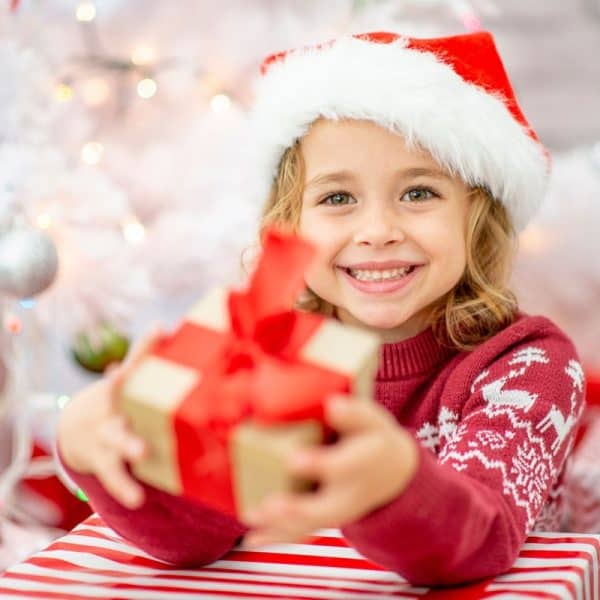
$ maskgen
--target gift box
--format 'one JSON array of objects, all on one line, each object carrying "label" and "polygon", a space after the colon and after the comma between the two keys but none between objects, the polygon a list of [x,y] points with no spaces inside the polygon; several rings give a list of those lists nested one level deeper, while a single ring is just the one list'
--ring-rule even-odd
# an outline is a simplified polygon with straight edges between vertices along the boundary
[{"label": "gift box", "polygon": [[369,400],[378,361],[379,338],[373,334],[315,314],[291,310],[304,285],[304,273],[315,251],[305,240],[270,230],[265,237],[263,254],[252,276],[248,289],[242,292],[214,289],[193,307],[173,334],[160,339],[130,374],[121,389],[121,406],[134,431],[150,443],[149,458],[135,463],[132,470],[139,479],[171,493],[184,495],[238,517],[271,492],[308,489],[311,482],[289,476],[285,459],[298,447],[330,441],[333,433],[324,425],[324,398],[336,392]]},{"label": "gift box", "polygon": [[473,600],[482,598],[507,599],[562,599],[597,600],[600,594],[598,557],[600,553],[600,536],[533,532],[525,542],[513,567],[505,574],[469,585],[432,589],[412,586],[397,574],[386,570],[368,560],[348,545],[337,529],[320,530],[303,544],[277,544],[250,551],[237,547],[220,559],[201,568],[181,569],[160,561],[146,554],[108,528],[98,516],[93,516],[42,551],[8,569],[0,579],[0,598],[70,599],[108,598],[123,600],[177,600],[201,598],[255,599],[276,598],[328,599],[332,600],[410,598],[424,600]]}]

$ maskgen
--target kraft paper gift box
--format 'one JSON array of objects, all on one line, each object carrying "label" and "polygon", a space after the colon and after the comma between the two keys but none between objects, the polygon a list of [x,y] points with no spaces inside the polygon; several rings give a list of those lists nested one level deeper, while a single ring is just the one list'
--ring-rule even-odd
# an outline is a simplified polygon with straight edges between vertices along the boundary
[{"label": "kraft paper gift box", "polygon": [[369,400],[378,361],[379,337],[316,314],[291,310],[304,284],[304,273],[315,252],[305,240],[270,230],[265,237],[264,252],[245,292],[216,289],[209,293],[190,310],[174,333],[158,341],[127,378],[120,391],[121,408],[136,433],[149,442],[149,456],[131,468],[140,480],[174,494],[187,496],[229,514],[240,516],[268,494],[277,491],[307,490],[312,483],[289,476],[285,458],[298,447],[330,441],[334,434],[324,423],[324,399],[336,391]]}]

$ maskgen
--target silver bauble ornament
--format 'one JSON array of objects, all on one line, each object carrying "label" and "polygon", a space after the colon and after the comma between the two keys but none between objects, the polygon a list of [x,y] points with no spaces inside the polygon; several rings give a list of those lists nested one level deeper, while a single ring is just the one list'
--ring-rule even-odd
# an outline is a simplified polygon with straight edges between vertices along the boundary
[{"label": "silver bauble ornament", "polygon": [[55,245],[51,238],[40,230],[23,226],[18,226],[0,234],[0,292],[19,298],[27,298],[40,293],[52,283],[58,270],[58,257]]}]

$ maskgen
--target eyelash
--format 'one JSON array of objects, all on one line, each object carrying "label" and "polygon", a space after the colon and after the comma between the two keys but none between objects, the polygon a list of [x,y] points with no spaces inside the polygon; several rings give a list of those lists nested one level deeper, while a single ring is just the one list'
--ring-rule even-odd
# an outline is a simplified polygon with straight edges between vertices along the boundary
[{"label": "eyelash", "polygon": [[[420,203],[424,202],[433,198],[439,197],[439,195],[431,189],[427,187],[423,186],[416,186],[406,191],[402,196],[403,197],[411,192],[417,191],[421,192],[425,192],[431,195],[424,199],[415,199],[408,203]],[[335,196],[342,196],[351,197],[351,194],[344,192],[337,192],[330,194],[322,199],[319,204],[331,206],[344,206],[347,204],[331,204],[327,202],[327,201]]]}]

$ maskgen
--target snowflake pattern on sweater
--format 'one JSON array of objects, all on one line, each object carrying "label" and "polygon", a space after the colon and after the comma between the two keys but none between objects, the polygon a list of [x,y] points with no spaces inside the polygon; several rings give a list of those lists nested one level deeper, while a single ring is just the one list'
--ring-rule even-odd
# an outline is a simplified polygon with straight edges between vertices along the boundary
[{"label": "snowflake pattern on sweater", "polygon": [[[416,436],[423,446],[437,453],[440,464],[448,464],[458,471],[465,471],[471,462],[476,461],[488,470],[497,470],[502,478],[502,492],[526,513],[525,527],[527,532],[534,528],[538,530],[557,529],[560,523],[563,484],[561,474],[565,461],[555,457],[568,437],[570,443],[561,456],[569,454],[574,439],[571,433],[583,410],[582,398],[584,378],[583,370],[579,362],[571,357],[565,365],[552,365],[546,351],[533,345],[512,353],[507,362],[510,369],[505,375],[492,379],[487,368],[474,379],[470,390],[472,395],[480,394],[483,401],[481,411],[472,414],[458,427],[459,415],[445,406],[440,408],[437,423],[426,422],[417,432]],[[524,376],[534,364],[547,365],[553,369],[557,367],[571,379],[573,388],[569,400],[568,413],[564,413],[556,404],[552,404],[543,418],[539,419],[539,413],[531,410],[539,397]],[[476,418],[481,422],[474,433],[469,423]],[[482,422],[482,416],[488,417],[490,425],[487,429]],[[496,364],[496,369],[502,369],[502,364]],[[509,462],[505,459],[507,455],[512,457]],[[538,513],[540,517],[534,527]]]},{"label": "snowflake pattern on sweater", "polygon": [[[470,463],[476,462],[489,471],[497,471],[501,479],[501,490],[514,504],[525,512],[525,533],[531,530],[545,502],[549,502],[536,529],[557,529],[560,512],[556,510],[556,504],[562,501],[561,486],[564,458],[570,451],[573,440],[572,430],[582,413],[583,370],[578,361],[572,358],[564,365],[553,365],[545,349],[533,346],[528,346],[512,353],[506,364],[510,367],[507,374],[492,379],[488,368],[475,378],[471,387],[471,395],[481,395],[482,403],[480,410],[473,412],[449,435],[449,415],[453,417],[454,424],[458,417],[445,406],[440,410],[437,428],[428,422],[417,433],[418,439],[423,439],[424,433],[436,428],[439,432],[439,439],[446,442],[439,446],[438,459],[441,464],[448,464],[458,471],[465,471]],[[539,400],[539,395],[525,376],[532,365],[542,365],[549,369],[560,369],[570,378],[572,385],[568,406],[562,408],[553,403],[548,409],[532,410],[538,401],[546,408],[549,402]],[[558,453],[567,438],[571,441],[564,452]],[[474,432],[471,424],[475,419],[479,422]],[[503,363],[497,363],[494,368],[501,371]],[[554,513],[554,518],[549,520],[548,513]],[[483,418],[488,420],[487,427]]]}]

